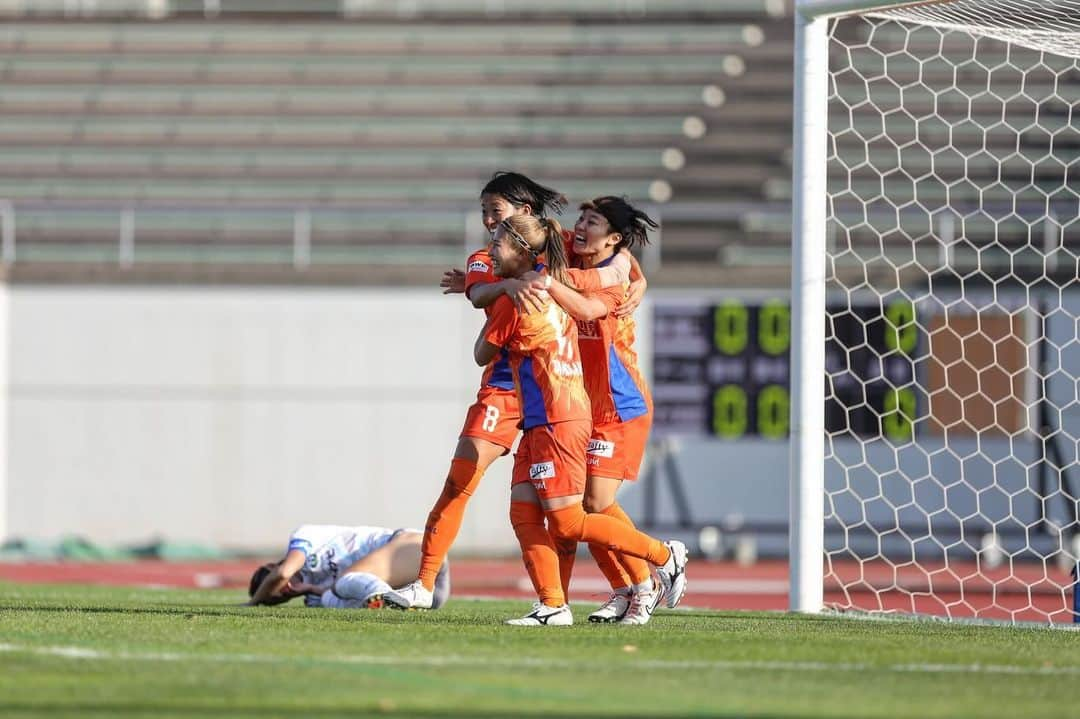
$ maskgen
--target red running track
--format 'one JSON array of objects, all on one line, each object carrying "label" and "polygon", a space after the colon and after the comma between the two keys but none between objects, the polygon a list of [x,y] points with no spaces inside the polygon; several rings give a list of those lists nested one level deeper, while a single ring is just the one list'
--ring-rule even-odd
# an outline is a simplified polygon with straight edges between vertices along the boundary
[{"label": "red running track", "polygon": [[[949,616],[1044,622],[1071,622],[1071,580],[1066,572],[1040,565],[1023,565],[979,572],[973,563],[896,568],[883,562],[832,563],[826,582],[825,601],[830,606],[874,611],[887,610]],[[112,563],[55,562],[0,563],[0,581],[113,585],[153,587],[234,588],[243,593],[257,561],[193,562],[140,561]],[[787,562],[767,559],[745,567],[736,563],[693,560],[690,565],[685,606],[723,610],[786,610],[788,603]],[[455,559],[451,568],[455,595],[531,599],[533,590],[519,560],[488,560]],[[602,601],[607,595],[607,585],[597,568],[584,557],[579,559],[571,587],[571,600],[584,603]]]}]

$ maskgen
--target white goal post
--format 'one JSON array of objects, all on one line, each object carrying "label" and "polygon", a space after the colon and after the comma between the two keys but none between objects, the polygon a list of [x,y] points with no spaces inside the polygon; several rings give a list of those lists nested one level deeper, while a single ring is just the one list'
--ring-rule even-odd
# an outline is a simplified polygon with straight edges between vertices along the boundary
[{"label": "white goal post", "polygon": [[790,481],[790,609],[801,613],[835,609],[1043,623],[1080,621],[1071,577],[1080,553],[1080,15],[1080,0],[797,0],[795,10]]}]

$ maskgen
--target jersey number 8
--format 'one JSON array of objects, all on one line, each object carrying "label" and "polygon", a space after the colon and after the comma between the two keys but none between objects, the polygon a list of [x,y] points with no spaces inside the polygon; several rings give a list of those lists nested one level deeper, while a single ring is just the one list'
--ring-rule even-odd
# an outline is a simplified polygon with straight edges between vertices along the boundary
[{"label": "jersey number 8", "polygon": [[485,416],[482,424],[482,428],[484,431],[493,432],[496,430],[498,420],[500,415],[499,410],[496,406],[486,405],[485,408]]}]

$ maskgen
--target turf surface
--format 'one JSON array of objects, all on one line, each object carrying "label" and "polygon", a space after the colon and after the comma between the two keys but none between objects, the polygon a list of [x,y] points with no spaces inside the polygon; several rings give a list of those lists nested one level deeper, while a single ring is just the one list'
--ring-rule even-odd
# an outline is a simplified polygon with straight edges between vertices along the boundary
[{"label": "turf surface", "polygon": [[237,592],[0,584],[0,715],[6,719],[51,716],[257,717],[286,716],[313,718],[374,715],[433,717],[658,717],[662,716],[847,717],[1060,717],[1070,715],[1074,688],[1080,679],[1080,633],[1050,630],[705,611],[662,611],[645,627],[590,625],[583,621],[590,607],[575,607],[578,626],[536,629],[501,626],[500,620],[526,612],[526,603],[455,600],[439,612],[353,611],[242,607]]}]

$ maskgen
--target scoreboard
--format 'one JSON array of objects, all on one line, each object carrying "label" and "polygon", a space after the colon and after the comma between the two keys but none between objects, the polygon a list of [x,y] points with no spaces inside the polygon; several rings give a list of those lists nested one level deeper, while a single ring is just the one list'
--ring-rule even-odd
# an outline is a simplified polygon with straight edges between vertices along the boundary
[{"label": "scoreboard", "polygon": [[[754,304],[731,298],[714,304],[657,300],[654,305],[653,330],[653,357],[654,431],[663,434],[703,435],[736,440],[741,437],[786,438],[789,434],[791,321],[790,303],[779,298]],[[902,299],[882,304],[829,307],[827,314],[825,405],[826,430],[831,433],[846,432],[856,436],[884,436],[897,441],[910,439],[920,399],[916,392],[914,360],[922,343],[912,303]]]}]

